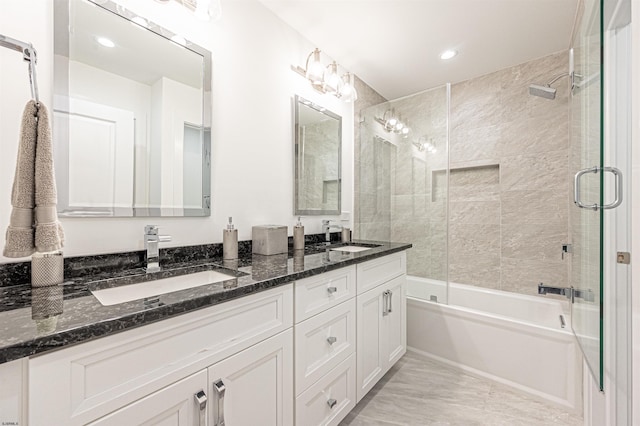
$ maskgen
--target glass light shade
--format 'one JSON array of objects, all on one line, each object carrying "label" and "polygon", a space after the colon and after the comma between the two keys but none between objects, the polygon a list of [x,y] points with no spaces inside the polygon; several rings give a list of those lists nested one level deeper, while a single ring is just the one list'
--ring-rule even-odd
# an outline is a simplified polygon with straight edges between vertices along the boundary
[{"label": "glass light shade", "polygon": [[309,56],[307,60],[306,71],[306,78],[310,81],[312,85],[321,87],[323,83],[324,73],[324,67],[320,60],[320,49],[315,49]]},{"label": "glass light shade", "polygon": [[355,88],[351,83],[350,74],[346,73],[342,78],[343,83],[342,87],[340,91],[340,97],[343,101],[348,102],[353,102],[357,100],[357,92]]},{"label": "glass light shade", "polygon": [[340,77],[337,72],[337,64],[335,61],[327,67],[325,71],[324,78],[324,89],[326,93],[336,94],[340,93],[343,83]]}]

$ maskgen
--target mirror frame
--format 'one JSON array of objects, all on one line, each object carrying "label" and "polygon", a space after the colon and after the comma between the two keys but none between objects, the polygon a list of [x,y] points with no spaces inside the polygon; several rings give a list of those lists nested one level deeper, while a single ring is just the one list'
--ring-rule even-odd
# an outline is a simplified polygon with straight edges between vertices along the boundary
[{"label": "mirror frame", "polygon": [[[58,203],[58,216],[69,217],[205,217],[211,215],[211,135],[212,107],[211,95],[212,85],[212,53],[203,47],[189,40],[188,39],[183,47],[203,57],[202,119],[203,154],[202,183],[202,208],[181,208],[183,214],[179,215],[162,213],[176,208],[167,206],[153,207],[136,207],[133,199],[131,208],[126,208],[127,214],[121,213],[122,208],[111,207],[109,214],[103,214],[104,208],[97,212],[92,208],[85,208],[81,211],[74,211],[62,212],[64,208],[69,209],[68,203]],[[63,51],[69,58],[69,31],[61,31],[62,36],[57,38],[55,27],[69,28],[70,22],[70,1],[76,0],[54,0],[54,54]],[[84,0],[92,4],[131,22],[138,15],[111,0]],[[177,34],[146,18],[149,25],[145,29],[164,38],[169,42],[174,43],[171,38]],[[66,87],[54,88],[54,94],[57,90],[60,92],[69,94],[69,67],[54,66],[54,73],[62,74]]]},{"label": "mirror frame", "polygon": [[[294,95],[294,162],[295,166],[294,177],[294,215],[306,216],[315,215],[337,215],[341,214],[342,183],[342,117],[326,108],[298,95]],[[299,112],[301,101],[306,106],[315,110],[338,121],[338,173],[337,210],[307,210],[301,209],[299,204],[300,180],[302,172],[302,158],[300,157],[302,142],[300,137]]]}]

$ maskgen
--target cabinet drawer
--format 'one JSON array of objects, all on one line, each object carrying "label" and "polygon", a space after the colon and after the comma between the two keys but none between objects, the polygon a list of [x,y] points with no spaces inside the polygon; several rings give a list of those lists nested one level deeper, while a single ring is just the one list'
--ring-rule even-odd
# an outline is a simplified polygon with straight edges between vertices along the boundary
[{"label": "cabinet drawer", "polygon": [[356,295],[356,271],[355,266],[350,266],[318,275],[313,277],[306,278],[295,282],[295,322],[297,323],[343,302]]},{"label": "cabinet drawer", "polygon": [[325,425],[338,425],[355,406],[356,395],[355,376],[356,362],[354,353],[345,360],[296,399],[296,425],[302,426]]},{"label": "cabinet drawer", "polygon": [[348,301],[298,324],[295,327],[295,337],[296,347],[295,352],[296,394],[298,395],[340,363],[355,351],[356,337],[356,320],[355,299],[353,298]]},{"label": "cabinet drawer", "polygon": [[29,420],[33,426],[54,424],[75,425],[87,423],[111,412],[284,330],[293,324],[293,286],[289,284],[128,331],[30,359],[29,364]]},{"label": "cabinet drawer", "polygon": [[403,250],[402,252],[396,253],[357,265],[357,294],[361,294],[381,284],[402,274],[406,273],[406,254]]}]

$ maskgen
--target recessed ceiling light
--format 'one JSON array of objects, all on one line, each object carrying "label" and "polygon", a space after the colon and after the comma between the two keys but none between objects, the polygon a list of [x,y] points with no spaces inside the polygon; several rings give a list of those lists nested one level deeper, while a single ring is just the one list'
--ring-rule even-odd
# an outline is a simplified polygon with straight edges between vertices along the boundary
[{"label": "recessed ceiling light", "polygon": [[115,43],[111,40],[105,37],[97,37],[96,41],[101,45],[105,47],[111,48],[115,47]]},{"label": "recessed ceiling light", "polygon": [[445,51],[441,53],[440,58],[444,60],[447,60],[452,58],[456,56],[459,53],[455,50],[449,49],[450,50],[445,50]]}]

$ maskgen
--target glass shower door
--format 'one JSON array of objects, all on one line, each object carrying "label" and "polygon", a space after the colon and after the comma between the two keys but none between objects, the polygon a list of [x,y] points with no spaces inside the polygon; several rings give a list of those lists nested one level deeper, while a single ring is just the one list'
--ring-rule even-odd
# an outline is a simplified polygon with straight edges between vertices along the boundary
[{"label": "glass shower door", "polygon": [[603,283],[602,268],[603,214],[603,154],[602,71],[602,9],[601,0],[586,0],[573,37],[572,55],[573,71],[571,80],[569,170],[574,182],[574,190],[569,219],[571,242],[570,284],[573,289],[572,306],[572,328],[579,343],[590,370],[602,389],[603,367],[603,342],[602,305]]}]

